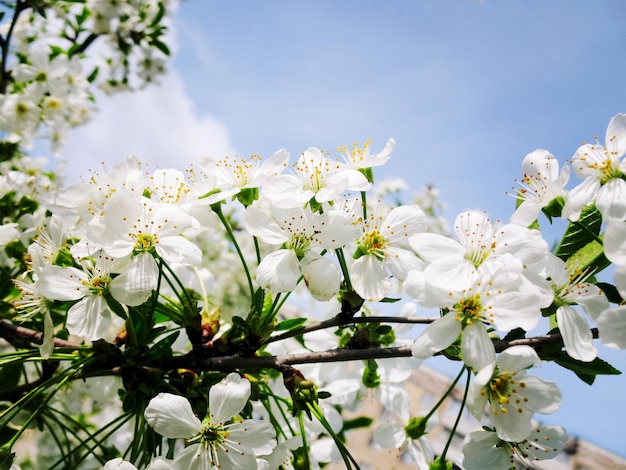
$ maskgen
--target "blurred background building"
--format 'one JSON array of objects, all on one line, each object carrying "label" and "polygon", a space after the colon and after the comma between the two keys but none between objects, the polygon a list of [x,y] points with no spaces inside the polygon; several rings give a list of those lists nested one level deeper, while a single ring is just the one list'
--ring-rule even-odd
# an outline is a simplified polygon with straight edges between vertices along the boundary
[{"label": "blurred background building", "polygon": [[[592,443],[571,435],[562,452],[557,458],[541,461],[532,461],[532,468],[519,462],[518,469],[561,470],[626,470],[626,459],[619,456]],[[365,429],[358,429],[347,432],[348,448],[359,463],[362,470],[415,470],[416,466],[406,453],[402,454],[397,450],[382,449],[373,442],[372,435],[375,426]],[[413,372],[410,380],[405,384],[411,398],[411,417],[432,408],[451,384],[450,377],[423,366]],[[428,435],[437,456],[443,451],[461,406],[463,393],[463,387],[458,386],[439,409],[439,423]],[[457,429],[447,453],[447,461],[458,462],[462,455],[461,450],[464,439],[468,433],[481,428],[481,424],[465,409],[462,413]],[[381,405],[372,398],[366,398],[358,410],[350,414],[354,416],[369,416],[380,422],[385,420],[385,412]],[[341,463],[324,467],[329,470],[338,470],[346,467]]]}]

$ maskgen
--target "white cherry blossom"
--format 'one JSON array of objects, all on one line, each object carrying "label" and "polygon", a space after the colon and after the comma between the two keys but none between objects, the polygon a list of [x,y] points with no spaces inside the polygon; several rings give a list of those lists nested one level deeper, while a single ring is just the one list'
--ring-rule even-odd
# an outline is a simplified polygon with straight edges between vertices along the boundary
[{"label": "white cherry blossom", "polygon": [[355,292],[364,299],[372,301],[378,301],[383,299],[391,287],[390,274],[402,282],[412,269],[422,269],[423,263],[406,247],[410,236],[426,229],[427,223],[425,215],[418,205],[402,206],[390,210],[385,216],[374,211],[361,225],[362,234],[356,241],[356,247],[353,261],[350,267],[351,279]]},{"label": "white cherry blossom", "polygon": [[[454,232],[458,241],[439,234],[429,233],[419,233],[410,237],[409,242],[411,247],[427,265],[425,273],[431,283],[444,290],[464,288],[477,272],[488,271],[490,261],[499,258],[508,258],[507,263],[511,268],[517,264],[520,274],[522,266],[542,259],[548,252],[547,244],[538,230],[532,230],[516,224],[501,225],[492,221],[483,213],[469,211],[458,215],[454,224]],[[520,275],[520,283],[524,281]]]},{"label": "white cherry blossom", "polygon": [[570,174],[570,167],[564,167],[559,175],[559,164],[557,159],[546,150],[539,149],[526,155],[522,163],[523,178],[520,183],[520,188],[515,196],[521,202],[510,219],[510,223],[526,226],[530,225],[538,216],[542,209],[557,197],[565,195],[564,185],[568,182]]},{"label": "white cherry blossom", "polygon": [[314,147],[305,150],[294,165],[295,174],[282,174],[273,178],[271,184],[264,188],[264,197],[268,198],[275,206],[282,208],[302,208],[313,199],[318,204],[330,203],[346,190],[363,191],[369,189],[370,185],[365,176],[357,170],[349,167],[343,163],[328,157],[320,150]]},{"label": "white cherry blossom", "polygon": [[511,442],[519,442],[528,438],[532,430],[532,421],[534,413],[551,414],[559,409],[561,398],[561,392],[555,383],[527,374],[526,369],[541,362],[537,354],[530,346],[514,346],[501,353],[496,361],[486,366],[478,372],[470,386],[468,396],[468,408],[477,419],[482,419],[486,405],[488,409],[488,415],[500,439]]},{"label": "white cherry blossom", "polygon": [[306,283],[311,285],[311,293],[327,300],[339,290],[338,275],[338,268],[328,260],[319,262],[332,271],[327,284],[320,277],[320,273],[316,266],[307,266],[315,260],[319,260],[323,249],[332,250],[344,245],[353,239],[356,229],[351,223],[349,216],[344,211],[334,210],[322,213],[313,212],[310,208],[300,209],[283,209],[272,207],[266,210],[262,208],[259,202],[248,207],[244,215],[245,229],[251,234],[270,244],[282,246],[264,257],[257,269],[256,279],[261,286],[276,292],[287,292],[295,289],[301,275],[306,271]]},{"label": "white cherry blossom", "polygon": [[356,169],[365,169],[382,165],[387,162],[397,142],[391,137],[387,142],[384,148],[380,153],[376,154],[371,153],[371,139],[368,139],[361,149],[357,143],[353,143],[353,148],[349,150],[348,146],[340,147],[339,151],[349,166]]},{"label": "white cherry blossom", "polygon": [[560,332],[563,336],[564,345],[567,352],[571,357],[583,361],[592,361],[597,355],[597,350],[593,343],[593,337],[589,324],[581,312],[573,306],[578,304],[594,321],[603,310],[609,307],[609,303],[604,293],[597,286],[584,281],[593,273],[570,273],[565,262],[550,253],[543,261],[544,274],[548,279],[554,294],[553,303],[556,307],[556,317]]},{"label": "white cherry blossom", "polygon": [[276,444],[274,430],[269,422],[250,419],[235,419],[247,404],[251,391],[250,382],[235,373],[231,373],[210,389],[208,414],[202,422],[195,415],[188,400],[184,397],[161,392],[149,402],[144,414],[147,422],[156,432],[169,439],[184,438],[190,443],[174,460],[171,467],[172,470],[205,470],[211,468],[218,468],[225,470],[257,469],[257,456],[270,455]]},{"label": "white cherry blossom", "polygon": [[518,442],[503,441],[494,430],[478,430],[467,435],[463,445],[463,469],[468,470],[503,469],[516,468],[515,462],[523,462],[533,468],[532,461],[551,459],[557,456],[561,451],[568,438],[566,431],[561,426],[548,426],[542,425],[534,428],[528,438]]},{"label": "white cherry blossom", "polygon": [[[107,331],[111,323],[111,313],[104,297],[105,293],[110,292],[115,297],[111,286],[113,282],[111,275],[111,268],[112,260],[105,256],[98,256],[95,260],[88,258],[81,260],[82,270],[72,267],[64,267],[52,265],[45,266],[41,271],[40,276],[35,285],[39,294],[51,300],[80,300],[71,306],[67,313],[66,327],[70,333],[87,339],[94,340],[102,338]],[[141,294],[140,303],[146,300]],[[124,299],[129,295],[124,294]]]},{"label": "white cherry blossom", "polygon": [[562,212],[563,217],[575,221],[579,219],[582,208],[593,201],[605,220],[614,218],[622,220],[626,219],[626,182],[625,178],[626,166],[626,114],[617,114],[610,121],[606,131],[605,144],[584,144],[578,148],[572,159],[572,165],[575,175],[584,181],[570,191]]},{"label": "white cherry blossom", "polygon": [[541,298],[536,289],[529,288],[527,284],[517,282],[517,277],[503,259],[491,263],[492,269],[488,272],[475,274],[472,283],[459,290],[451,289],[447,292],[432,286],[419,272],[412,272],[405,281],[404,288],[409,295],[424,291],[431,305],[444,309],[446,313],[427,327],[415,341],[412,347],[412,356],[421,359],[425,359],[453,344],[461,335],[461,353],[464,363],[478,371],[495,360],[495,350],[486,328],[493,327],[501,331],[508,331],[515,328],[522,328],[528,331],[535,327],[540,318]]}]

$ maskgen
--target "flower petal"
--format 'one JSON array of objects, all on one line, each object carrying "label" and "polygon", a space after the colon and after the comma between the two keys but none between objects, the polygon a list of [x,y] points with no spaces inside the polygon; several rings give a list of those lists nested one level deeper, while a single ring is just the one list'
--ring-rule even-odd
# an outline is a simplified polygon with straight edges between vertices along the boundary
[{"label": "flower petal", "polygon": [[438,319],[428,326],[421,335],[417,338],[412,347],[412,356],[418,359],[425,359],[430,357],[437,352],[446,348],[452,344],[458,337],[461,332],[461,325],[454,313],[449,313]]},{"label": "flower petal", "polygon": [[249,381],[242,378],[238,373],[230,373],[227,377],[212,387],[209,392],[209,405],[210,421],[212,425],[218,425],[226,422],[241,412],[245,406],[250,396],[251,388]]},{"label": "flower petal", "polygon": [[563,338],[565,348],[569,356],[580,361],[589,362],[596,358],[597,354],[597,350],[593,343],[593,336],[586,319],[581,313],[572,307],[567,305],[558,308],[556,314],[557,322]]},{"label": "flower petal", "polygon": [[158,433],[167,438],[183,438],[188,439],[193,437],[202,431],[202,423],[195,415],[188,400],[184,397],[167,393],[159,393],[156,397],[152,398],[148,404],[144,412],[144,416],[149,425]]}]

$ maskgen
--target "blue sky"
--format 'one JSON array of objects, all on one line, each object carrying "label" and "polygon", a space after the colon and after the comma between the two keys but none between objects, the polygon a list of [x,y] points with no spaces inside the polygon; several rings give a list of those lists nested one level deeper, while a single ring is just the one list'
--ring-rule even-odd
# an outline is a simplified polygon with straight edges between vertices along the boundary
[{"label": "blue sky", "polygon": [[[111,165],[133,152],[149,164],[182,168],[202,155],[255,154],[266,156],[285,146],[294,157],[311,145],[333,152],[339,146],[372,139],[374,150],[381,150],[390,136],[398,142],[390,162],[376,175],[405,178],[417,192],[426,184],[438,186],[450,222],[460,210],[485,209],[492,218],[508,219],[515,201],[504,194],[515,184],[524,155],[538,148],[546,148],[564,163],[583,141],[603,136],[611,116],[626,111],[626,53],[626,3],[621,1],[541,0],[496,1],[444,0],[241,1],[186,0],[173,19],[175,53],[171,72],[162,85],[140,93],[100,99],[101,111],[90,125],[74,132],[64,155],[69,161],[68,181],[104,160]],[[543,421],[564,425],[569,431],[626,456],[623,424],[626,420],[626,376],[600,377],[591,389],[568,371],[557,375],[565,393],[561,410]],[[626,354],[602,348],[599,355],[626,371]],[[556,379],[553,366],[545,365],[539,373]]]}]

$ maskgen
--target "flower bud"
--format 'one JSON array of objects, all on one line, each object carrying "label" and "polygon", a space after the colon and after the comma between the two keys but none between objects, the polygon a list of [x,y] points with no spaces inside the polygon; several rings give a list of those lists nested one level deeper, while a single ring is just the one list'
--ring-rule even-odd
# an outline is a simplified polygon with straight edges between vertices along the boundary
[{"label": "flower bud", "polygon": [[341,281],[341,274],[338,268],[330,259],[324,258],[318,258],[308,263],[304,268],[303,272],[304,280],[311,295],[318,301],[327,301],[334,297],[339,290]]}]

